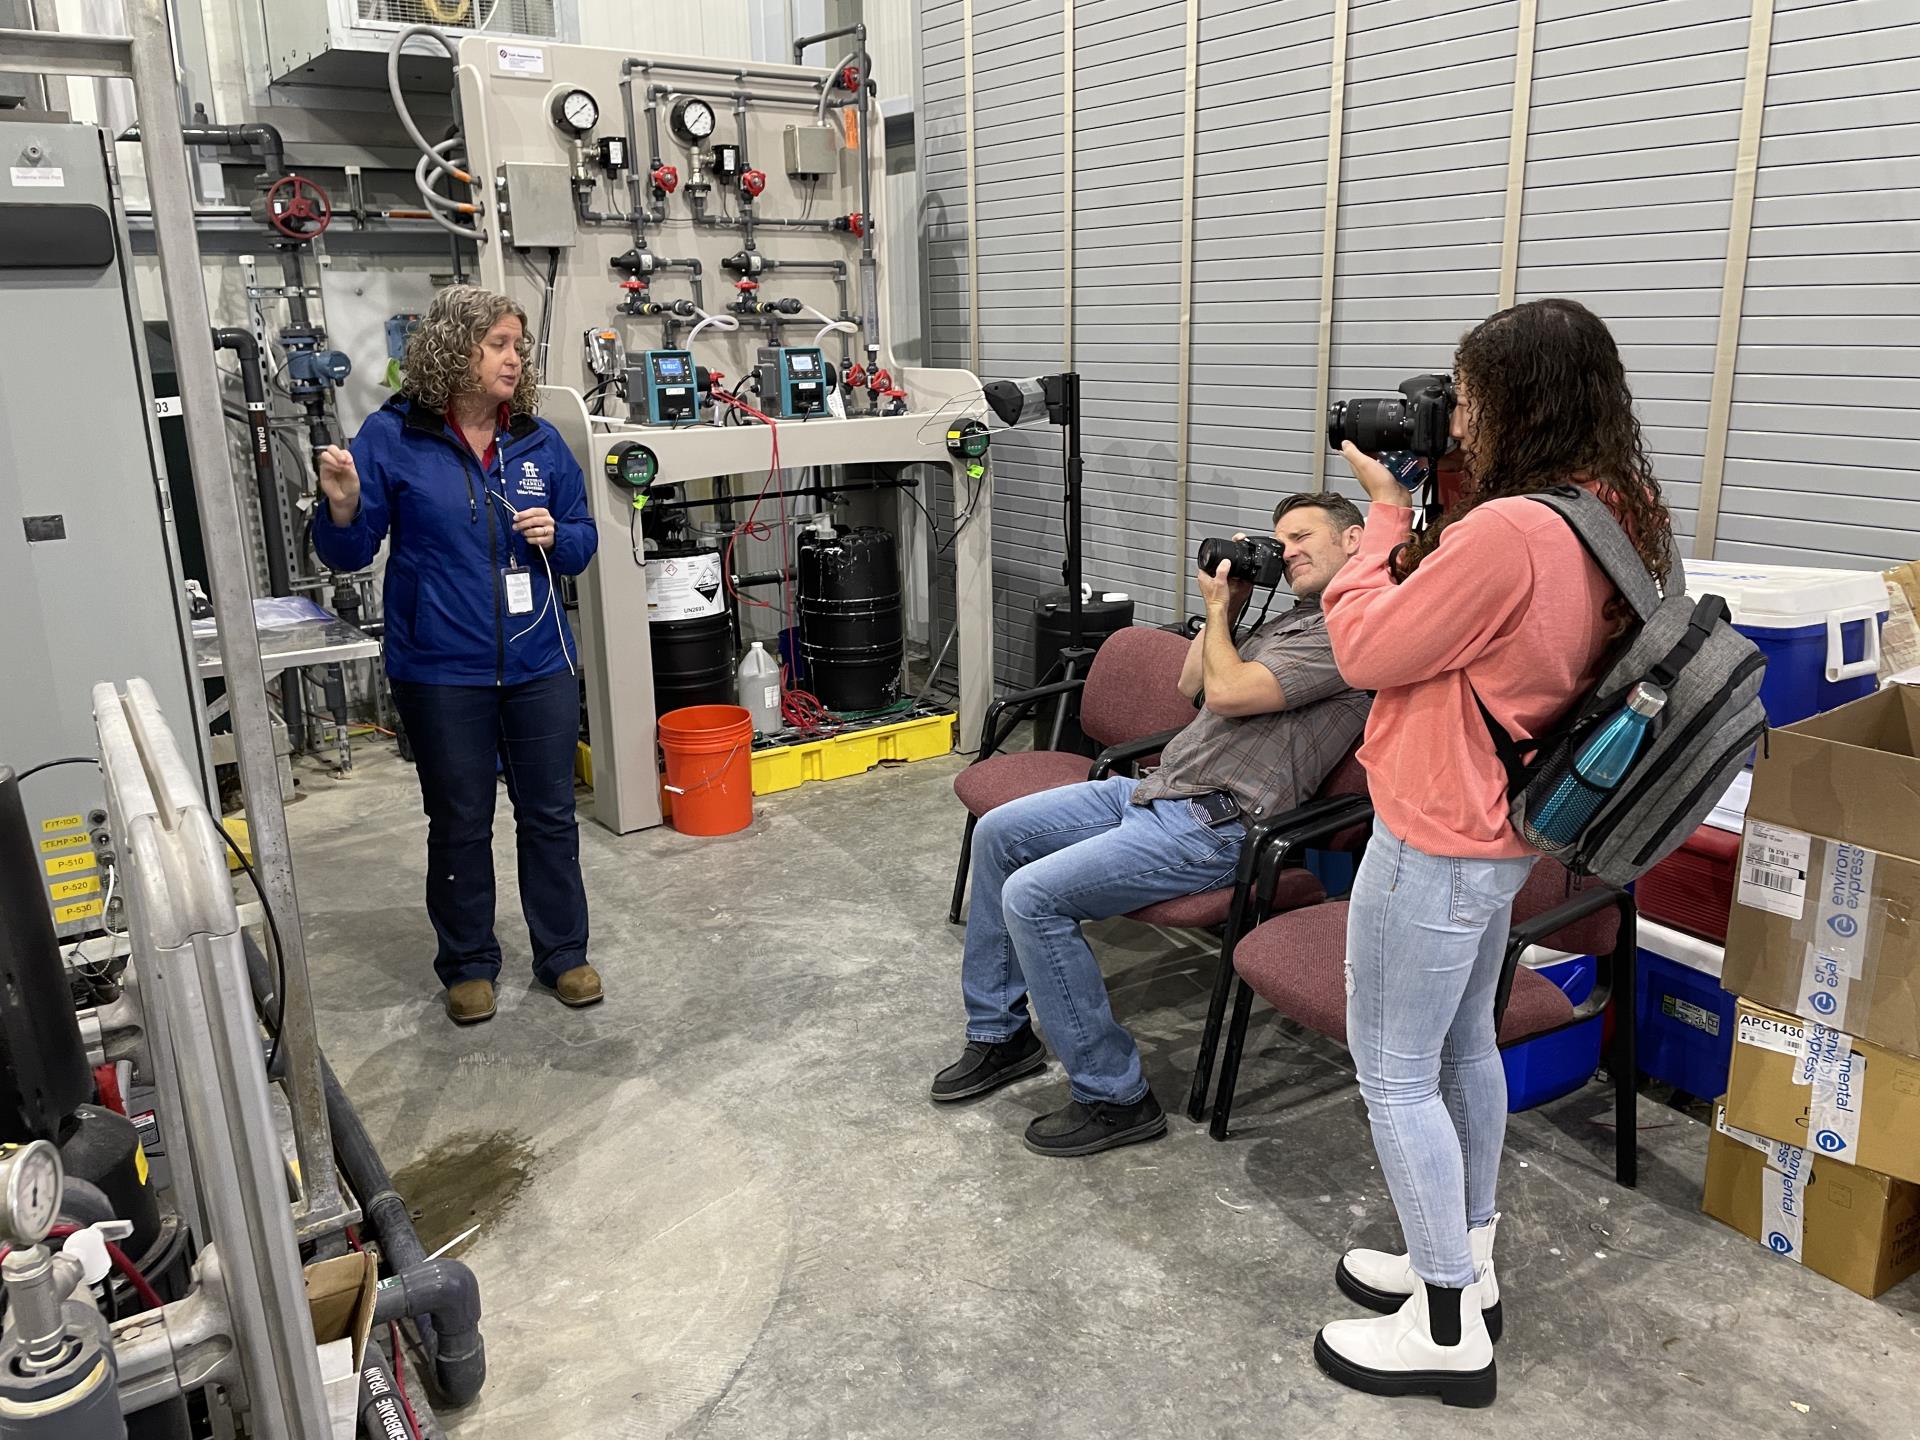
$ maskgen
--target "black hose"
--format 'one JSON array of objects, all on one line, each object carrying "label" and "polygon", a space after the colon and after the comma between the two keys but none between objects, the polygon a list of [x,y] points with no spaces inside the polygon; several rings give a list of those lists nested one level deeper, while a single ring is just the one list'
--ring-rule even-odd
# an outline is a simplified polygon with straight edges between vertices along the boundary
[{"label": "black hose", "polygon": [[[380,1306],[387,1319],[412,1318],[431,1363],[435,1391],[451,1407],[465,1406],[477,1398],[486,1380],[485,1346],[479,1327],[481,1307],[477,1280],[462,1262],[442,1259],[430,1262],[414,1228],[409,1208],[398,1192],[363,1123],[323,1054],[320,1063],[333,1145],[342,1172],[360,1203],[368,1225],[378,1239],[386,1267],[395,1283],[387,1287],[407,1296],[411,1303],[396,1313],[388,1301]],[[265,958],[249,939],[244,945],[255,1001],[270,1027],[279,1030],[279,1003]]]}]

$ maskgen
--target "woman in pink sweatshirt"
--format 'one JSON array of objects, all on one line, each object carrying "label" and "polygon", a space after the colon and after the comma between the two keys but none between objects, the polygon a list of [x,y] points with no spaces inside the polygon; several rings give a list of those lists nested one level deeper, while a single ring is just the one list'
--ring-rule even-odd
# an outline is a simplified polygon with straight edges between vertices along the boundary
[{"label": "woman in pink sweatshirt", "polygon": [[1376,693],[1361,752],[1378,818],[1351,896],[1347,955],[1349,1039],[1378,1154],[1409,1252],[1348,1251],[1336,1274],[1343,1292],[1382,1317],[1339,1321],[1320,1332],[1315,1358],[1334,1379],[1375,1394],[1438,1393],[1449,1404],[1490,1404],[1497,1389],[1492,1344],[1501,1320],[1492,1258],[1497,1178],[1508,1100],[1493,1019],[1493,1000],[1515,898],[1535,857],[1508,823],[1506,781],[1479,704],[1516,738],[1540,734],[1592,685],[1629,612],[1564,520],[1524,496],[1559,484],[1584,484],[1609,503],[1660,583],[1670,567],[1671,522],[1648,462],[1617,348],[1603,322],[1575,301],[1533,300],[1498,313],[1464,336],[1455,359],[1456,406],[1451,427],[1472,475],[1469,490],[1438,521],[1415,535],[1411,495],[1380,463],[1347,444],[1343,451],[1371,501],[1360,550],[1324,592],[1334,655],[1348,683]]}]

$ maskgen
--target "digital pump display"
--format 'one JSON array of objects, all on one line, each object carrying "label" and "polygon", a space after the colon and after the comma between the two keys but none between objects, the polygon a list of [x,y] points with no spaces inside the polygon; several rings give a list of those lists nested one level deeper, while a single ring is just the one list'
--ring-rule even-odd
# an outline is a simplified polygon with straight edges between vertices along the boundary
[{"label": "digital pump display", "polygon": [[692,378],[688,359],[684,355],[668,354],[657,354],[652,357],[655,379],[661,383],[688,383]]},{"label": "digital pump display", "polygon": [[790,352],[787,358],[789,373],[795,377],[815,378],[819,375],[819,360],[816,354],[806,351]]}]

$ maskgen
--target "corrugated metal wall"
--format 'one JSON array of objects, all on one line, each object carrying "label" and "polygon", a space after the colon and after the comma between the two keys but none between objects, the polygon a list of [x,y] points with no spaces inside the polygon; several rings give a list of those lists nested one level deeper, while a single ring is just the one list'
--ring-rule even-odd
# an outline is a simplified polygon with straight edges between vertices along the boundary
[{"label": "corrugated metal wall", "polygon": [[[1504,260],[1520,297],[1577,296],[1610,322],[1626,356],[1654,461],[1691,553],[1706,462],[1730,235],[1744,219],[1735,186],[1754,0],[1109,0],[972,0],[982,377],[991,379],[1059,369],[1065,320],[1086,393],[1088,578],[1135,595],[1143,621],[1172,619],[1189,557],[1175,554],[1177,463],[1187,461],[1186,547],[1206,535],[1260,526],[1276,497],[1308,485],[1323,439],[1313,400],[1323,336],[1332,394],[1381,393],[1407,374],[1447,366],[1458,334],[1497,307]],[[1714,554],[1785,563],[1872,568],[1920,555],[1920,113],[1920,8],[1910,0],[1776,0],[1766,60],[1751,235],[1731,382]],[[996,436],[996,559],[1002,676],[1027,674],[1032,594],[1058,577],[1060,480],[1050,432]],[[965,92],[958,0],[925,0],[927,105]],[[935,252],[934,355],[966,355],[966,244]],[[1326,287],[1322,253],[1337,14],[1347,27],[1334,264]],[[1518,230],[1504,249],[1518,51],[1534,13]],[[1184,122],[1195,107],[1190,353],[1179,354]],[[963,141],[929,140],[927,194],[948,214],[965,189]],[[1071,295],[1062,294],[1065,44],[1073,58]],[[1196,8],[1197,86],[1189,98],[1183,73],[1190,2]],[[1186,385],[1191,409],[1185,457],[1177,451],[1176,398]],[[1356,494],[1336,459],[1328,479]],[[939,114],[965,130],[965,105]]]}]

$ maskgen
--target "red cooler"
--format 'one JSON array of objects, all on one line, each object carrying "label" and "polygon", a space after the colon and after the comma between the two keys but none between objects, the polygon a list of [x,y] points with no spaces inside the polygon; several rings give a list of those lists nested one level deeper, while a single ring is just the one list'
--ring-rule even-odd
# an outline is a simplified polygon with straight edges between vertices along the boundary
[{"label": "red cooler", "polygon": [[1737,870],[1740,835],[1712,826],[1701,826],[1683,845],[1641,877],[1634,889],[1637,907],[1642,916],[1721,944],[1725,941]]}]

